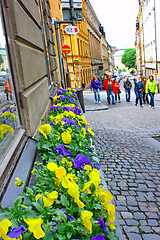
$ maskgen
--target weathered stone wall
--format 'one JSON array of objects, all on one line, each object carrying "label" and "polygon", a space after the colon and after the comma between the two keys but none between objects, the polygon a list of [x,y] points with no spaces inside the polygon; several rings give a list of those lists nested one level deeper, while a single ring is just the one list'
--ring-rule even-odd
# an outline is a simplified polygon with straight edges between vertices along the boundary
[{"label": "weathered stone wall", "polygon": [[[40,17],[39,11],[38,4],[37,0],[9,0],[8,2],[9,6],[8,10],[9,22],[12,39],[15,61],[18,78],[19,87],[21,92],[24,105],[23,111],[24,115],[26,128],[28,135],[32,136],[33,135],[42,116],[45,111],[49,101],[49,83],[47,74],[43,40],[42,37]],[[44,1],[45,7],[45,15],[47,20],[46,33],[48,37],[48,43],[50,56],[52,83],[56,84],[58,82],[57,65],[57,61],[55,57],[56,53],[54,46],[55,42],[53,35],[52,22],[49,0]]]}]

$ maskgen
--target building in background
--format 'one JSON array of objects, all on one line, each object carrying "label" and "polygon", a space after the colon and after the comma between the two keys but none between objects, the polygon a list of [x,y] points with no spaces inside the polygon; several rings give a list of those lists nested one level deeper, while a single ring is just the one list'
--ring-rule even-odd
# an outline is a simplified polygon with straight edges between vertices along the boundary
[{"label": "building in background", "polygon": [[126,69],[125,65],[121,62],[123,54],[124,54],[125,50],[119,50],[115,52],[113,56],[114,60],[114,67],[118,70],[122,70],[123,72],[123,69]]},{"label": "building in background", "polygon": [[[70,78],[71,86],[72,87],[79,88],[84,87],[88,84],[90,83],[91,77],[91,61],[90,59],[89,40],[88,36],[87,23],[85,6],[85,2],[86,1],[82,0],[82,5],[83,21],[76,22],[76,25],[79,29],[79,33],[74,35],[70,35],[65,32],[65,27],[71,24],[65,23],[59,24],[59,34],[61,50],[61,57],[63,60],[63,69],[65,77],[66,85],[67,87],[68,83],[68,78]],[[52,14],[53,24],[54,26],[54,19],[63,21],[62,6],[62,5],[60,0],[56,0],[56,1],[51,0],[51,10]],[[67,55],[67,63],[66,60],[65,54],[62,53],[62,46],[67,45],[71,48],[71,52]],[[69,76],[68,73],[68,69],[69,71]]]},{"label": "building in background", "polygon": [[146,0],[139,0],[139,10],[136,25],[136,41],[137,61],[137,65],[138,69],[141,74],[145,74],[147,78],[148,78],[150,74],[154,75],[155,79],[157,83],[158,84],[160,77],[160,23],[160,16],[158,13],[160,9],[160,1],[158,0],[154,0],[150,1]]},{"label": "building in background", "polygon": [[95,75],[100,79],[102,75],[103,77],[103,62],[101,44],[101,37],[102,33],[100,31],[100,26],[101,28],[100,22],[89,0],[87,0],[85,1],[87,20],[87,24],[89,39],[90,51],[90,55],[92,70],[92,75]]},{"label": "building in background", "polygon": [[109,58],[108,49],[108,45],[107,41],[105,37],[105,34],[102,34],[101,39],[101,46],[102,54],[103,68],[103,78],[104,76],[105,71],[109,69]]},{"label": "building in background", "polygon": [[1,70],[2,69],[7,70],[9,68],[8,65],[7,57],[7,53],[5,48],[0,48],[0,54],[3,60],[2,64],[0,66],[0,72]]}]

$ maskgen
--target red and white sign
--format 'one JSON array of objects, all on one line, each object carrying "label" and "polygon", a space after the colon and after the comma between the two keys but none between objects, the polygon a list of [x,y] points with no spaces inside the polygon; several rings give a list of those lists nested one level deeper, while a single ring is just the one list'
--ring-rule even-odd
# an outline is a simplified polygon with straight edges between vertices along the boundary
[{"label": "red and white sign", "polygon": [[69,25],[65,27],[65,32],[70,35],[74,35],[79,33],[79,28],[76,26]]},{"label": "red and white sign", "polygon": [[64,45],[62,48],[62,52],[66,54],[69,54],[71,52],[71,48],[67,45]]}]

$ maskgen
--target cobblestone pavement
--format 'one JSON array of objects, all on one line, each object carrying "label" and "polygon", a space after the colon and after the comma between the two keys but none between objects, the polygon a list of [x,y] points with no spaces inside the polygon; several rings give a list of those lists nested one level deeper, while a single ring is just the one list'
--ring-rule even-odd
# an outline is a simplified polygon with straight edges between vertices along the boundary
[{"label": "cobblestone pavement", "polygon": [[[135,240],[160,240],[160,142],[152,138],[153,135],[160,135],[160,95],[156,97],[156,107],[154,110],[145,105],[143,109],[134,106],[134,96],[132,96],[132,100],[130,103],[126,103],[124,99],[124,95],[123,93],[122,102],[110,107],[110,110],[98,111],[89,111],[85,113],[85,117],[90,124],[95,133],[94,142],[95,140],[96,149],[100,154],[99,158],[101,166],[108,188],[112,193],[114,197],[113,203],[116,205],[116,210],[118,221],[124,235],[124,239]],[[88,92],[84,93],[86,105],[89,99],[93,99],[93,95]],[[107,95],[102,94],[101,93],[103,104]]]}]

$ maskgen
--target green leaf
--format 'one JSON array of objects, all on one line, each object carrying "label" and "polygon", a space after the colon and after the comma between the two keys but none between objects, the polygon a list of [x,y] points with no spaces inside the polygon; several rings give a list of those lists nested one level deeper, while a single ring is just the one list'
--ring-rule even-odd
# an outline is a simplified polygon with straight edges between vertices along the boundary
[{"label": "green leaf", "polygon": [[57,239],[60,240],[66,240],[66,237],[63,235],[57,233],[56,236]]},{"label": "green leaf", "polygon": [[63,205],[66,207],[70,206],[69,205],[69,201],[68,201],[66,196],[64,195],[62,195],[60,199],[61,199],[62,206]]},{"label": "green leaf", "polygon": [[97,209],[103,209],[102,205],[100,204],[94,204],[94,208]]},{"label": "green leaf", "polygon": [[37,214],[30,208],[27,209],[22,212],[22,216],[25,218],[33,218],[37,217]]},{"label": "green leaf", "polygon": [[0,221],[2,221],[4,219],[9,217],[10,216],[6,213],[0,213]]},{"label": "green leaf", "polygon": [[34,202],[32,203],[35,208],[41,213],[45,210],[44,209],[38,202]]},{"label": "green leaf", "polygon": [[69,238],[70,239],[72,235],[72,232],[67,232],[67,238]]},{"label": "green leaf", "polygon": [[44,185],[44,184],[48,184],[48,179],[46,179],[43,177],[39,177],[41,176],[37,177],[37,183]]},{"label": "green leaf", "polygon": [[58,233],[63,234],[64,234],[65,230],[65,225],[64,225],[60,223],[59,223],[57,227],[57,229]]},{"label": "green leaf", "polygon": [[119,237],[116,235],[114,235],[112,239],[113,240],[119,240]]},{"label": "green leaf", "polygon": [[64,212],[60,210],[56,210],[55,213],[56,211],[57,216],[61,218],[66,222],[67,218],[67,217],[64,213]]},{"label": "green leaf", "polygon": [[20,196],[15,200],[14,204],[14,208],[17,210],[20,205],[22,201],[22,197]]}]

